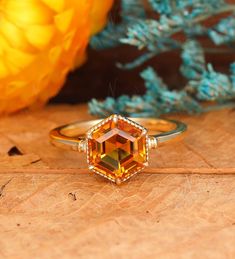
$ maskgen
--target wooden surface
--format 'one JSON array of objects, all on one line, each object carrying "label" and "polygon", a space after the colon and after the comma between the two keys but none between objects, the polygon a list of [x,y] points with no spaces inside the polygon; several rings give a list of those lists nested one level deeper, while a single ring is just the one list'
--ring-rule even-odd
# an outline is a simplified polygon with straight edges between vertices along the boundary
[{"label": "wooden surface", "polygon": [[0,119],[0,218],[1,222],[0,243],[0,258],[151,258],[235,258],[235,110],[226,110],[195,116],[174,116],[189,124],[189,130],[183,141],[166,145],[151,153],[151,167],[119,187],[87,172],[84,155],[57,149],[48,143],[48,130],[61,124],[89,117],[85,106],[51,106],[43,110],[34,112],[26,111],[16,115]]}]

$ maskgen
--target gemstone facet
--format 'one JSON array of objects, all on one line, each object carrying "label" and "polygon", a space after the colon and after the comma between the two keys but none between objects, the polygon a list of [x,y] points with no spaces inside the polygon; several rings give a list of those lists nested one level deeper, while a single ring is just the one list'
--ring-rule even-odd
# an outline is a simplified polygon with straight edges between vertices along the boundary
[{"label": "gemstone facet", "polygon": [[148,143],[147,130],[138,124],[130,120],[119,115],[112,115],[89,130],[87,136],[88,140],[87,147],[87,159],[90,169],[96,173],[101,175],[117,183],[123,182],[144,168],[148,160]]}]

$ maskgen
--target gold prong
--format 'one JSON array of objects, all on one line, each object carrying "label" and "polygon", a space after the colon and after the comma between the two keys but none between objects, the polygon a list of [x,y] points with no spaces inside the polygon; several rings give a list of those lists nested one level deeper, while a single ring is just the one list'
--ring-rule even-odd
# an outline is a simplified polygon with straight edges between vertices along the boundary
[{"label": "gold prong", "polygon": [[147,130],[144,128],[143,127],[141,135],[143,136],[147,134]]},{"label": "gold prong", "polygon": [[143,165],[147,167],[149,164],[150,163],[147,162],[143,163]]},{"label": "gold prong", "polygon": [[92,132],[90,131],[89,130],[86,134],[87,139],[91,139],[92,137]]},{"label": "gold prong", "polygon": [[89,170],[93,170],[94,168],[94,166],[93,165],[89,165],[88,169],[89,167]]},{"label": "gold prong", "polygon": [[115,182],[117,185],[121,185],[121,183],[122,183],[120,178],[116,178],[115,181]]},{"label": "gold prong", "polygon": [[114,123],[117,123],[119,118],[118,119],[118,115],[116,114],[114,114],[112,119]]}]

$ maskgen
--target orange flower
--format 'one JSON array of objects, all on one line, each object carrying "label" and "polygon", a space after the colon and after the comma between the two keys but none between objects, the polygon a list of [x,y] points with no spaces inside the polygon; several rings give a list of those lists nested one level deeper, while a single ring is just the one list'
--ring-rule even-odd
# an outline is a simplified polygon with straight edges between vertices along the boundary
[{"label": "orange flower", "polygon": [[112,0],[35,0],[19,1],[5,0],[0,2],[1,21],[0,28],[0,113],[10,113],[34,104],[43,104],[51,97],[57,94],[63,84],[67,74],[73,67],[77,58],[76,62],[80,63],[84,60],[85,52],[90,36],[100,30],[106,21],[106,15],[112,4]]}]

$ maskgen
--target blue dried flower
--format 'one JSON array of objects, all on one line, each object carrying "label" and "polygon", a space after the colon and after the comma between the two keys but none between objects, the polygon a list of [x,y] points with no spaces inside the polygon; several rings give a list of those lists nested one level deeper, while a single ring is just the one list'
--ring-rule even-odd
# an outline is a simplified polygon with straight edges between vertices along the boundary
[{"label": "blue dried flower", "polygon": [[197,98],[201,100],[211,101],[231,99],[232,96],[235,96],[235,89],[232,85],[231,81],[230,81],[228,76],[221,73],[215,72],[211,64],[208,64],[208,68],[209,69],[204,72],[200,81],[197,88]]},{"label": "blue dried flower", "polygon": [[232,42],[235,40],[235,16],[232,16],[225,19],[223,19],[214,27],[208,30],[208,34],[209,36],[213,41],[216,45],[219,45]]},{"label": "blue dried flower", "polygon": [[[90,113],[101,116],[106,116],[112,113],[118,113],[128,116],[158,116],[165,113],[181,111],[191,113],[200,112],[208,110],[210,108],[203,108],[200,101],[212,101],[219,104],[222,102],[226,104],[235,99],[235,62],[230,65],[230,75],[223,74],[214,70],[212,65],[206,63],[205,54],[206,51],[217,53],[216,46],[209,48],[204,48],[197,37],[206,36],[210,38],[215,45],[226,45],[234,51],[235,33],[235,5],[222,0],[147,0],[156,16],[147,17],[142,0],[122,0],[122,24],[114,24],[110,22],[105,30],[99,35],[94,37],[91,42],[92,46],[99,49],[107,47],[113,47],[121,43],[131,45],[146,52],[138,56],[137,59],[127,64],[116,64],[123,69],[131,69],[144,63],[149,59],[154,57],[163,52],[177,50],[181,52],[182,63],[180,69],[183,76],[188,80],[187,84],[177,91],[169,88],[151,67],[144,70],[140,75],[143,80],[146,87],[146,93],[141,96],[134,96],[130,97],[125,95],[116,99],[109,97],[102,103],[94,99],[89,103]],[[226,18],[222,18],[218,23],[210,27],[206,27],[202,22],[218,14],[230,14]],[[184,35],[185,40],[177,40],[175,35],[180,34]],[[211,107],[217,108],[218,104]]]}]

